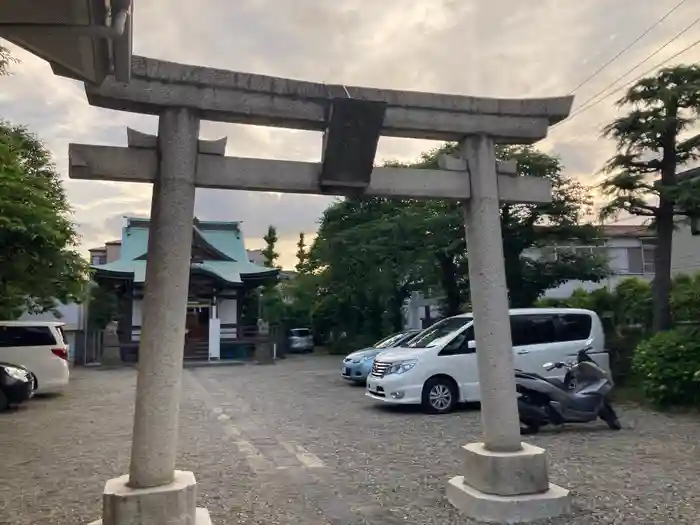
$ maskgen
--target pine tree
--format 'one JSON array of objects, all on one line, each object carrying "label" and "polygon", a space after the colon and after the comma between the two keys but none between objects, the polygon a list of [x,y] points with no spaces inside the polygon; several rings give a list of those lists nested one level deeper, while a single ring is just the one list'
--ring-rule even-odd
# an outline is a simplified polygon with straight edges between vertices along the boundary
[{"label": "pine tree", "polygon": [[274,226],[270,225],[266,234],[263,238],[266,244],[265,248],[262,250],[262,254],[265,260],[264,265],[271,268],[278,268],[276,262],[279,256],[279,253],[275,251],[276,245],[278,241],[278,237],[276,229]]},{"label": "pine tree", "polygon": [[308,259],[308,253],[305,241],[305,235],[302,231],[299,235],[299,240],[297,244],[297,250],[296,255],[297,259],[297,263],[295,268],[297,272],[301,274],[306,272],[306,268]]}]

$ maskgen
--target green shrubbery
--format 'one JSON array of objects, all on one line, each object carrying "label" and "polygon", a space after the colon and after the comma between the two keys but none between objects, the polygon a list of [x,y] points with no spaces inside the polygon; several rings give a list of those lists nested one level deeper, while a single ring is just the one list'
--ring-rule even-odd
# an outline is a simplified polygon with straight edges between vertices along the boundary
[{"label": "green shrubbery", "polygon": [[633,369],[640,383],[644,396],[656,405],[664,407],[673,405],[692,406],[700,406],[700,331],[696,328],[678,328],[670,331],[658,333],[637,346],[633,359]]}]

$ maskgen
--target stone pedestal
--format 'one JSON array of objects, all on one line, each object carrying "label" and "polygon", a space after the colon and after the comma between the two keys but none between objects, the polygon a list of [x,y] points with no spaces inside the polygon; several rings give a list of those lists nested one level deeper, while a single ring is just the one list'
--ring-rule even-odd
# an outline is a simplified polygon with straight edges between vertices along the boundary
[{"label": "stone pedestal", "polygon": [[275,360],[274,359],[273,344],[270,342],[258,342],[255,347],[255,358],[257,363],[261,365],[265,365],[274,364]]},{"label": "stone pedestal", "polygon": [[120,346],[110,345],[109,346],[105,345],[103,348],[102,355],[100,361],[100,366],[103,368],[117,368],[122,366],[123,362],[121,356],[121,351]]},{"label": "stone pedestal", "polygon": [[118,331],[118,323],[115,321],[111,321],[105,328],[103,336],[103,348],[100,363],[101,367],[106,368],[119,367],[123,365],[121,357],[120,344],[117,329]]},{"label": "stone pedestal", "polygon": [[147,489],[133,489],[128,486],[128,475],[108,480],[103,493],[103,518],[90,525],[212,525],[207,509],[196,507],[196,481],[192,472],[182,471],[175,471],[174,481],[169,484]]},{"label": "stone pedestal", "polygon": [[462,475],[451,478],[447,488],[447,499],[457,508],[470,517],[486,522],[507,523],[519,523],[537,520],[568,513],[570,509],[569,491],[549,483],[546,454],[543,449],[524,443],[518,452],[492,452],[486,449],[483,443],[473,443],[464,446],[461,451],[463,460]]},{"label": "stone pedestal", "polygon": [[263,365],[274,364],[274,354],[273,345],[270,339],[270,327],[268,322],[261,318],[259,318],[257,322],[257,327],[258,337],[262,338],[267,340],[256,343],[255,350],[255,358],[257,363]]}]

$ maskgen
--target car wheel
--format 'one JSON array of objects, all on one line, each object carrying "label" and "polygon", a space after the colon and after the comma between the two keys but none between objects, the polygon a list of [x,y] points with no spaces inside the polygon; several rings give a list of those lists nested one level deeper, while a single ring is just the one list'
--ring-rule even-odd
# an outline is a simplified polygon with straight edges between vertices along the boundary
[{"label": "car wheel", "polygon": [[9,407],[9,403],[7,398],[4,393],[0,389],[0,412],[7,410]]},{"label": "car wheel", "polygon": [[456,406],[458,398],[458,392],[455,383],[450,379],[443,377],[437,377],[431,379],[425,383],[422,395],[422,405],[424,410],[429,413],[436,414],[443,414],[451,412]]},{"label": "car wheel", "polygon": [[31,373],[29,375],[31,383],[31,387],[30,398],[34,396],[38,387],[38,382],[35,375]]}]

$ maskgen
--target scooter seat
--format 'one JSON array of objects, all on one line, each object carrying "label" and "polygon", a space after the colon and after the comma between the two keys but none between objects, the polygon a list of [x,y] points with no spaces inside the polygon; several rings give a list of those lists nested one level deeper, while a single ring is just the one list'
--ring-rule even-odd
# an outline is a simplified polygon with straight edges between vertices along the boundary
[{"label": "scooter seat", "polygon": [[522,375],[526,375],[549,383],[563,390],[568,390],[565,384],[562,380],[555,378],[548,378],[540,375],[536,373],[528,372],[527,373],[521,372]]}]

